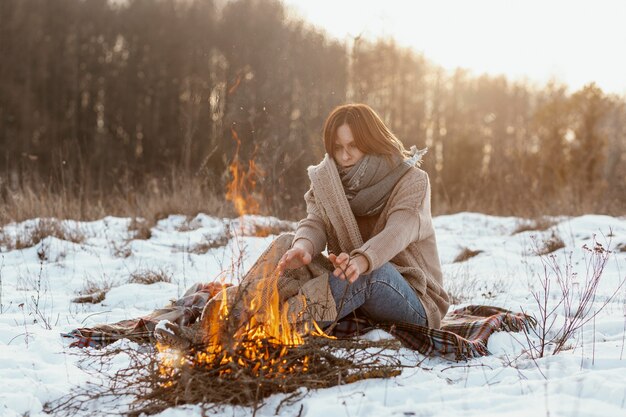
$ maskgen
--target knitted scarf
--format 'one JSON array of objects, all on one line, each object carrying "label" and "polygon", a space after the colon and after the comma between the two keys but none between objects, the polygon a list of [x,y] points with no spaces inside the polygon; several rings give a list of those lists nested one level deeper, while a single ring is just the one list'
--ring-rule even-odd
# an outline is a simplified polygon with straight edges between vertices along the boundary
[{"label": "knitted scarf", "polygon": [[419,150],[414,145],[411,149],[411,157],[405,160],[399,156],[393,158],[391,162],[385,157],[381,155],[367,154],[352,167],[346,170],[337,167],[345,193],[351,209],[355,216],[373,216],[378,214],[382,211],[390,196],[393,189],[402,176],[412,167],[421,162],[421,157],[426,153],[427,149]]}]

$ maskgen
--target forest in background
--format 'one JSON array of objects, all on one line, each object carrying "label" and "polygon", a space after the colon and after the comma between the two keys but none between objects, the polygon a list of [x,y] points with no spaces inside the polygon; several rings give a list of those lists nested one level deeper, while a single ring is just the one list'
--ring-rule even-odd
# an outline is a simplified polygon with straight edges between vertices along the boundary
[{"label": "forest in background", "polygon": [[335,106],[348,102],[365,102],[374,108],[406,146],[429,147],[422,167],[430,174],[434,214],[471,210],[493,214],[531,217],[552,214],[604,213],[624,216],[626,208],[626,98],[604,92],[593,83],[573,92],[557,81],[541,86],[500,76],[477,75],[462,69],[450,71],[388,38],[375,41],[360,38],[338,41],[290,14],[278,0],[128,0],[121,2],[102,0],[2,0],[0,8],[0,222],[43,216],[88,219],[108,215],[141,216],[153,220],[169,213],[229,214],[231,209],[223,197],[232,178],[233,159],[243,168],[244,183],[258,200],[260,213],[296,220],[304,214],[303,195],[309,184],[304,167],[318,162],[324,154],[321,136],[324,119]]}]

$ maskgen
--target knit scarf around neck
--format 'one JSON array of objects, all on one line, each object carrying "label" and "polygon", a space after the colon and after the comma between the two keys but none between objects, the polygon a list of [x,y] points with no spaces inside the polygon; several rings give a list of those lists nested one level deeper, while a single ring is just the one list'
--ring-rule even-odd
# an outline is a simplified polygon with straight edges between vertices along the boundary
[{"label": "knit scarf around neck", "polygon": [[354,216],[373,216],[378,214],[382,211],[390,196],[393,189],[401,177],[412,167],[421,162],[421,157],[426,153],[426,149],[418,151],[414,145],[411,149],[412,153],[410,159],[404,159],[398,156],[393,159],[391,164],[385,156],[370,154],[366,155],[352,167],[346,170],[337,167],[346,196]]}]

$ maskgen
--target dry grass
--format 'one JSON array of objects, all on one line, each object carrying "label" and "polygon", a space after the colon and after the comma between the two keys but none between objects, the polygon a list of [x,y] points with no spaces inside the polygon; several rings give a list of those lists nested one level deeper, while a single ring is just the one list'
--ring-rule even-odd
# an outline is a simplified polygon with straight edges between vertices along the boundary
[{"label": "dry grass", "polygon": [[105,277],[100,278],[102,279],[96,280],[90,278],[86,279],[84,286],[78,293],[77,297],[73,298],[71,301],[75,303],[87,303],[96,304],[101,302],[105,299],[106,295],[111,288],[113,288],[114,284],[112,280]]},{"label": "dry grass", "polygon": [[276,222],[268,225],[256,225],[254,236],[259,237],[266,237],[272,235],[278,235],[285,232],[289,232],[294,231],[293,227],[290,223],[286,222]]},{"label": "dry grass", "polygon": [[186,216],[185,221],[176,227],[177,232],[187,232],[199,229],[201,226],[200,222],[197,221],[195,217],[190,216]]},{"label": "dry grass", "polygon": [[226,246],[232,237],[231,233],[229,228],[226,228],[224,233],[216,236],[206,235],[203,236],[203,240],[197,244],[189,248],[189,252],[195,254],[199,255],[207,253],[208,251],[212,249],[221,247]]},{"label": "dry grass", "polygon": [[128,230],[131,234],[133,239],[144,240],[150,239],[152,235],[151,230],[155,223],[154,221],[150,222],[142,218],[134,217],[129,224]]},{"label": "dry grass", "polygon": [[121,183],[110,191],[93,186],[94,181],[87,178],[73,189],[61,186],[51,187],[43,180],[33,180],[17,190],[6,188],[5,193],[0,193],[0,225],[41,217],[69,219],[90,221],[100,219],[106,216],[126,217],[147,219],[149,224],[154,222],[171,214],[180,214],[194,216],[201,212],[219,217],[234,216],[231,204],[225,202],[221,190],[216,190],[211,181],[201,176],[183,174],[175,169],[170,169],[169,175],[148,178],[140,184]]},{"label": "dry grass", "polygon": [[472,250],[468,248],[464,247],[461,252],[457,255],[453,261],[453,263],[463,262],[473,257],[474,257],[483,252],[482,250]]},{"label": "dry grass", "polygon": [[[163,176],[145,176],[144,180],[133,183],[128,180],[120,180],[106,189],[87,171],[70,185],[51,184],[42,178],[24,178],[20,188],[11,187],[0,177],[0,225],[41,217],[92,221],[108,216],[143,218],[150,224],[171,214],[179,214],[195,217],[199,212],[219,217],[236,217],[235,212],[231,203],[224,199],[223,179],[198,175],[187,174],[176,168],[172,168]],[[580,215],[586,213],[617,215],[623,214],[624,199],[614,189],[606,199],[599,195],[601,190],[585,194],[581,197],[565,190],[557,196],[547,197],[537,193],[528,195],[517,190],[528,190],[528,184],[510,183],[505,186],[494,184],[475,189],[463,188],[464,192],[448,194],[435,178],[432,183],[433,191],[432,211],[434,215],[448,214],[463,211],[471,211],[497,215],[509,215],[537,219],[521,223],[518,233],[523,230],[543,230],[546,226],[545,214],[560,215]],[[278,196],[266,196],[267,207],[262,207],[261,214],[296,220],[305,216],[304,199],[286,200]],[[276,208],[269,213],[267,206]]]},{"label": "dry grass", "polygon": [[528,219],[520,221],[516,228],[512,233],[512,235],[528,231],[543,231],[548,229],[557,223],[553,220],[545,216],[537,218],[528,220]]},{"label": "dry grass", "polygon": [[565,244],[561,237],[553,230],[548,238],[542,241],[537,243],[537,247],[535,249],[536,255],[546,255],[556,251],[565,247]]},{"label": "dry grass", "polygon": [[478,286],[478,280],[476,276],[470,276],[466,269],[463,275],[457,272],[454,276],[444,278],[445,289],[449,297],[452,304],[457,305],[472,298],[473,298]]},{"label": "dry grass", "polygon": [[111,254],[116,257],[121,258],[129,258],[132,254],[132,249],[130,245],[129,246],[129,241],[125,241],[121,243],[119,243],[113,240],[109,242],[111,245]]},{"label": "dry grass", "polygon": [[168,272],[163,269],[156,268],[154,269],[144,269],[135,271],[129,276],[128,282],[138,284],[149,285],[160,282],[170,283],[171,281],[172,275]]},{"label": "dry grass", "polygon": [[8,250],[18,250],[35,246],[47,237],[51,237],[75,243],[83,243],[86,238],[85,234],[80,228],[76,227],[72,228],[55,219],[39,219],[32,228],[27,228],[19,233],[15,236],[9,236],[3,228],[0,238],[0,243]]},{"label": "dry grass", "polygon": [[486,299],[493,299],[499,295],[505,293],[508,287],[508,282],[506,277],[497,277],[486,279],[484,283],[479,282],[478,276],[470,275],[468,267],[463,266],[458,269],[454,275],[446,276],[444,280],[445,289],[450,298],[451,303],[456,305],[473,300],[480,296]]}]

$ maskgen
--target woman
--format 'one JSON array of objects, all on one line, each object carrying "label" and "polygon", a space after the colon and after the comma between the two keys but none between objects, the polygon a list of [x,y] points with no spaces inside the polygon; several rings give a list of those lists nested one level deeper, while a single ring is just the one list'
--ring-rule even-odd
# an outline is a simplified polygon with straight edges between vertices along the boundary
[{"label": "woman", "polygon": [[[290,320],[297,322],[315,321],[323,326],[328,326],[358,309],[372,321],[382,323],[404,323],[438,329],[449,305],[448,296],[442,286],[442,275],[430,210],[430,187],[427,174],[416,167],[422,155],[414,149],[409,153],[369,106],[362,104],[349,104],[335,108],[326,120],[323,133],[326,155],[321,163],[308,169],[311,186],[305,197],[308,216],[299,223],[295,234],[284,234],[275,239],[247,273],[240,285],[227,288],[226,292],[209,291],[202,285],[193,287],[184,298],[141,319],[88,329],[77,329],[65,335],[75,339],[75,346],[103,345],[122,337],[151,338],[153,333],[160,341],[183,348],[198,340],[210,342],[220,335],[224,320],[220,312],[223,294],[227,296],[231,317],[238,319],[227,321],[237,328],[245,323],[252,313],[262,320],[263,311],[248,311],[251,304],[261,308],[271,303],[273,287],[277,290],[279,300],[287,304]],[[196,322],[201,310],[201,332],[185,328]],[[156,326],[162,320],[170,321],[165,328]],[[328,259],[320,253],[328,248]]]},{"label": "woman", "polygon": [[308,216],[299,222],[292,245],[279,260],[279,270],[290,270],[309,265],[312,259],[327,247],[334,270],[328,276],[326,285],[332,295],[323,322],[340,319],[358,309],[375,322],[406,322],[438,329],[449,305],[449,299],[442,285],[442,275],[430,210],[430,186],[427,174],[415,166],[420,162],[421,154],[414,149],[410,154],[371,108],[364,104],[348,104],[335,108],[326,120],[323,133],[326,156],[320,164],[308,169],[312,187],[305,195]]}]

